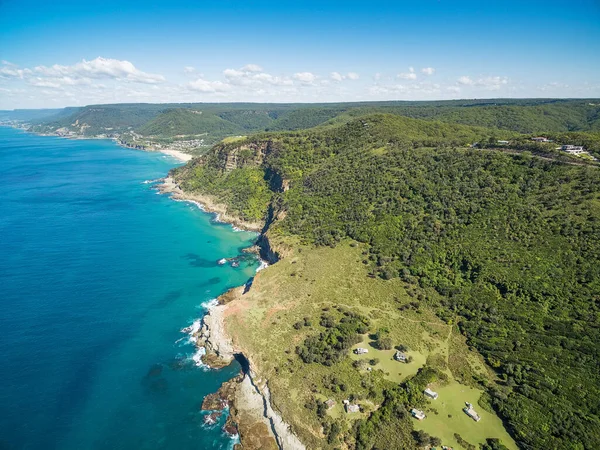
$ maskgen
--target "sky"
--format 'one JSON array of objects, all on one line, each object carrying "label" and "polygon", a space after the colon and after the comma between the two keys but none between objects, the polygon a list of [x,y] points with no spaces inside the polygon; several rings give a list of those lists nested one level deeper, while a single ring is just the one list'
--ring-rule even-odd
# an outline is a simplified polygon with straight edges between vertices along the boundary
[{"label": "sky", "polygon": [[310,1],[224,0],[83,0],[0,0],[0,109],[43,108],[129,102],[337,102],[342,101],[560,97],[565,98],[600,98],[600,0],[543,1],[515,0]]}]

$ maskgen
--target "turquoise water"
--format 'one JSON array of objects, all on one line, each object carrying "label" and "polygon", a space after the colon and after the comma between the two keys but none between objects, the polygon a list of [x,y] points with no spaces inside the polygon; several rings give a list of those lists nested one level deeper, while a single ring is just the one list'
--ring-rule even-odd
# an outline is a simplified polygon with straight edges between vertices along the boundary
[{"label": "turquoise water", "polygon": [[230,288],[244,283],[253,275],[259,263],[254,259],[243,261],[238,268],[216,265],[217,259],[239,256],[242,248],[251,244],[254,235],[217,222],[193,205],[158,195],[151,180],[164,176],[178,162],[164,155],[123,149],[109,141],[71,140],[33,135],[0,126],[0,171],[2,182],[0,214],[0,449],[202,449],[231,448],[233,441],[217,426],[206,428],[200,407],[203,397],[239,371],[237,363],[218,372],[198,368],[193,358],[196,349],[181,330],[203,315],[203,304]]}]

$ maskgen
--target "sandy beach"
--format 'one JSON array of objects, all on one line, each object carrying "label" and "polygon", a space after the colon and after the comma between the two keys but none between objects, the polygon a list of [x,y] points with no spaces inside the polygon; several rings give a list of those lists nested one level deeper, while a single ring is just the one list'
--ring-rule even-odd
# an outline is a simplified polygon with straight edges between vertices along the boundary
[{"label": "sandy beach", "polygon": [[160,151],[165,154],[173,157],[183,162],[187,162],[191,160],[193,157],[192,155],[185,153],[181,151],[169,149],[160,150]]}]

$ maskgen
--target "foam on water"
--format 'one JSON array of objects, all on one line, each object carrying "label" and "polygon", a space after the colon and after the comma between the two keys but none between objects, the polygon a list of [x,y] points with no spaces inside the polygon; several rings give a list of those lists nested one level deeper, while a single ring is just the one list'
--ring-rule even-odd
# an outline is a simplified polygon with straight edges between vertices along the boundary
[{"label": "foam on water", "polygon": [[208,368],[203,362],[202,357],[206,355],[206,351],[205,347],[197,347],[197,348],[196,352],[192,355],[191,359],[192,359],[197,367]]},{"label": "foam on water", "polygon": [[206,311],[208,311],[213,308],[219,305],[219,302],[217,298],[214,298],[202,303],[201,303],[200,307]]},{"label": "foam on water", "polygon": [[260,261],[260,265],[259,266],[256,270],[257,273],[262,270],[263,270],[269,266],[269,264],[265,261],[261,259]]}]

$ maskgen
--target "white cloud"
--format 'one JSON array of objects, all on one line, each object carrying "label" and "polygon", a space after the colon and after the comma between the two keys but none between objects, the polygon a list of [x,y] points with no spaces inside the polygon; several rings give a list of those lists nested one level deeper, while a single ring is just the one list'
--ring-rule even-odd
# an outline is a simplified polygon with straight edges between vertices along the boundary
[{"label": "white cloud", "polygon": [[457,93],[461,92],[461,88],[457,86],[449,86],[445,89],[448,89],[446,90],[453,93]]},{"label": "white cloud", "polygon": [[458,78],[457,83],[460,85],[481,87],[487,90],[495,91],[508,84],[508,78],[499,76],[491,76],[479,78],[475,80],[468,76],[462,76]]},{"label": "white cloud", "polygon": [[508,84],[508,77],[493,76],[482,78],[477,80],[476,85],[484,88],[490,90],[499,90],[503,86]]},{"label": "white cloud", "polygon": [[48,79],[36,78],[29,81],[29,83],[33,86],[39,87],[52,88],[56,89],[61,87],[61,84],[55,81],[52,81]]},{"label": "white cloud", "polygon": [[378,81],[380,80],[382,76],[381,73],[375,73],[373,77],[374,79],[374,80]]},{"label": "white cloud", "polygon": [[417,79],[417,75],[416,74],[411,72],[412,73],[400,73],[396,76],[401,79],[411,80],[415,80]]},{"label": "white cloud", "polygon": [[300,72],[295,74],[294,73],[293,78],[301,82],[301,83],[310,84],[314,83],[314,82],[317,78],[317,76],[310,72]]},{"label": "white cloud", "polygon": [[468,76],[462,76],[458,78],[457,83],[463,85],[473,85],[474,83],[474,81]]},{"label": "white cloud", "polygon": [[439,94],[441,91],[441,85],[436,83],[431,83],[427,81],[417,83],[385,85],[376,84],[369,89],[369,93],[376,95],[403,94],[408,96],[421,95],[428,95]]},{"label": "white cloud", "polygon": [[261,66],[254,64],[247,64],[241,69],[242,71],[253,72],[263,72],[263,68]]},{"label": "white cloud", "polygon": [[223,71],[223,75],[227,78],[235,78],[242,77],[247,73],[243,71],[235,69],[226,69]]},{"label": "white cloud", "polygon": [[22,79],[29,75],[33,72],[29,69],[18,69],[15,65],[2,61],[5,66],[0,68],[0,78],[18,78]]},{"label": "white cloud", "polygon": [[284,86],[293,84],[292,80],[288,77],[278,77],[258,70],[263,70],[257,65],[248,65],[240,69],[226,69],[222,72],[229,84],[237,86],[251,86],[258,87],[264,85]]},{"label": "white cloud", "polygon": [[190,90],[206,93],[226,92],[232,88],[227,84],[220,81],[210,81],[200,78],[187,84],[187,86]]},{"label": "white cloud", "polygon": [[541,86],[538,86],[538,89],[542,91],[551,91],[559,89],[568,89],[570,85],[566,84],[557,82],[551,82]]},{"label": "white cloud", "polygon": [[[347,79],[350,80],[358,80],[361,76],[357,73],[353,72],[349,72],[345,75],[338,72],[331,72],[330,76],[331,80],[338,82],[340,82]],[[326,82],[321,82],[324,83]]]},{"label": "white cloud", "polygon": [[90,61],[85,60],[70,66],[65,66],[56,64],[50,67],[44,66],[37,66],[34,70],[38,75],[49,77],[59,77],[63,76],[97,78],[124,80],[139,83],[148,84],[163,83],[165,79],[162,75],[147,73],[137,69],[130,61],[98,57]]},{"label": "white cloud", "polygon": [[413,67],[409,67],[409,72],[399,73],[397,76],[397,78],[401,79],[412,80],[416,80],[417,78],[417,76]]},{"label": "white cloud", "polygon": [[193,67],[191,66],[188,66],[184,67],[184,73],[189,74],[193,73],[197,70]]},{"label": "white cloud", "polygon": [[435,73],[435,69],[431,67],[421,68],[421,72],[426,75],[433,75]]},{"label": "white cloud", "polygon": [[330,74],[330,78],[335,81],[341,82],[341,81],[346,77],[338,72],[333,72]]}]

